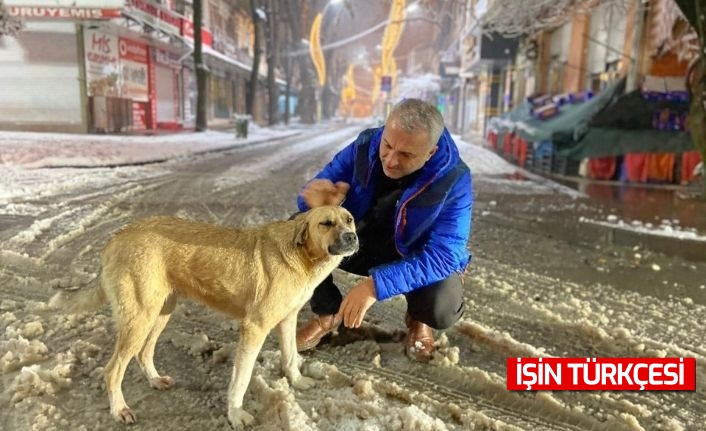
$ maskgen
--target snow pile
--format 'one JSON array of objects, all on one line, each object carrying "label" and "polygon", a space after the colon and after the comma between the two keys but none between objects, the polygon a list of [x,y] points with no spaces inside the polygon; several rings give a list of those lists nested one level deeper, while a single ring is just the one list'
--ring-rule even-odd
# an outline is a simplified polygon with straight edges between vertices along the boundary
[{"label": "snow pile", "polygon": [[[0,315],[0,326],[5,326],[5,330],[0,341],[0,374],[4,374],[15,371],[24,366],[41,362],[47,359],[49,355],[48,347],[39,340],[35,339],[44,333],[43,324],[38,321],[31,321],[24,324],[18,320],[15,314],[11,312],[5,312]],[[3,308],[9,306],[9,302],[3,301]]]},{"label": "snow pile", "polygon": [[497,154],[476,144],[465,141],[459,136],[452,136],[459,150],[460,155],[463,160],[469,167],[474,176],[505,175],[515,174],[518,170],[518,167],[511,164]]},{"label": "snow pile", "polygon": [[454,326],[457,330],[476,342],[483,343],[492,344],[504,351],[508,356],[527,357],[548,357],[543,348],[539,348],[517,341],[507,332],[501,332],[484,326],[469,319],[460,321]]},{"label": "snow pile", "polygon": [[440,76],[433,74],[424,74],[405,77],[401,77],[398,87],[398,101],[409,98],[416,98],[435,103],[441,88],[441,80]]},{"label": "snow pile", "polygon": [[34,364],[46,360],[49,356],[49,351],[45,344],[38,340],[28,340],[20,335],[15,338],[0,341],[0,374],[3,374],[15,371],[28,364]]},{"label": "snow pile", "polygon": [[456,346],[450,346],[447,335],[444,332],[435,342],[436,349],[434,350],[432,359],[430,363],[437,366],[448,367],[458,365],[460,356],[460,349]]},{"label": "snow pile", "polygon": [[[699,234],[696,228],[684,227],[681,226],[679,220],[662,220],[660,224],[656,225],[652,223],[635,220],[629,222],[620,219],[616,216],[611,214],[607,216],[605,221],[592,219],[585,217],[579,217],[579,222],[615,228],[642,234],[675,238],[681,240],[706,241],[706,236]],[[660,270],[657,267],[656,271]]]},{"label": "snow pile", "polygon": [[205,353],[214,351],[215,349],[214,345],[205,333],[191,334],[178,331],[172,333],[169,339],[173,344],[186,350],[193,356],[198,357],[202,357]]},{"label": "snow pile", "polygon": [[339,371],[336,366],[313,360],[306,361],[303,366],[304,375],[317,379],[317,387],[306,391],[294,390],[280,373],[280,352],[267,350],[260,353],[260,360],[256,365],[250,387],[246,396],[245,408],[255,415],[256,425],[269,429],[296,430],[323,429],[350,430],[437,431],[455,429],[454,422],[458,423],[468,419],[466,412],[459,408],[456,413],[458,419],[454,421],[452,411],[447,406],[436,403],[423,395],[364,372],[349,376]]},{"label": "snow pile", "polygon": [[496,153],[485,148],[480,143],[483,137],[477,136],[473,137],[474,142],[467,142],[460,137],[454,135],[453,138],[457,145],[461,158],[469,167],[473,175],[475,182],[491,186],[495,193],[514,194],[553,194],[557,192],[574,197],[582,197],[586,195],[575,190],[525,170],[508,162]]},{"label": "snow pile", "polygon": [[259,414],[263,417],[267,419],[267,424],[274,426],[278,429],[289,431],[305,431],[317,429],[310,426],[311,420],[296,401],[294,394],[289,386],[287,379],[283,377],[269,384],[262,376],[255,376],[250,383],[249,390],[254,392],[261,404],[266,407],[264,411]]},{"label": "snow pile", "polygon": [[78,134],[11,132],[0,132],[0,164],[18,166],[26,168],[61,167],[71,166],[84,167],[107,166],[153,162],[216,150],[221,150],[277,138],[291,136],[299,132],[259,128],[253,128],[247,139],[236,139],[232,133],[209,131],[201,133],[180,133],[161,136],[113,136]]},{"label": "snow pile", "polygon": [[50,370],[42,369],[40,365],[36,364],[28,367],[23,367],[20,372],[12,382],[9,389],[12,394],[11,401],[16,403],[30,397],[37,397],[43,395],[54,395],[63,388],[67,388],[71,382],[69,376],[71,372],[71,366],[67,364],[58,365]]}]

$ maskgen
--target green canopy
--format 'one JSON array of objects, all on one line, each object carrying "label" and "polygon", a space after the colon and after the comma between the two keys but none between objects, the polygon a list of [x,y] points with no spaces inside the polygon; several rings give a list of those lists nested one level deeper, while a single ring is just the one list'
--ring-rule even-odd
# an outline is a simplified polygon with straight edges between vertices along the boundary
[{"label": "green canopy", "polygon": [[622,155],[628,153],[651,152],[670,152],[679,153],[694,150],[694,145],[689,134],[685,132],[664,131],[647,129],[634,130],[613,128],[591,127],[578,142],[572,141],[566,142],[558,147],[558,155],[576,159],[591,158]]},{"label": "green canopy", "polygon": [[688,103],[671,100],[646,100],[641,91],[638,90],[618,96],[613,103],[605,105],[601,111],[595,113],[586,121],[582,121],[571,131],[556,132],[551,138],[556,145],[558,155],[575,159],[615,156],[631,153],[643,153],[666,152],[679,153],[694,150],[694,145],[689,133],[681,131],[667,131],[653,129],[652,118],[654,113],[664,109],[679,115],[688,113]]},{"label": "green canopy", "polygon": [[647,101],[639,90],[625,94],[626,79],[622,78],[607,86],[604,90],[588,101],[576,104],[567,103],[561,106],[557,115],[547,120],[536,119],[530,112],[532,104],[525,101],[513,110],[491,120],[490,127],[500,134],[509,131],[517,133],[524,139],[531,142],[552,141],[556,146],[558,156],[576,159],[621,155],[636,152],[681,152],[693,150],[694,146],[689,134],[684,132],[652,130],[652,112],[666,108],[673,112],[686,109],[681,102]]},{"label": "green canopy", "polygon": [[515,108],[496,117],[491,118],[489,121],[489,128],[499,134],[508,131],[514,131],[518,123],[528,121],[532,119],[530,111],[532,104],[525,100]]},{"label": "green canopy", "polygon": [[574,135],[575,130],[585,128],[594,116],[611,103],[625,90],[625,79],[623,78],[611,84],[597,95],[585,102],[578,104],[569,103],[561,106],[559,115],[546,120],[541,120],[534,118],[517,124],[517,130],[521,137],[529,141],[538,142],[548,140],[563,140]]},{"label": "green canopy", "polygon": [[622,79],[612,84],[595,97],[581,103],[567,103],[558,107],[559,113],[555,116],[546,120],[540,120],[531,114],[532,103],[525,101],[512,110],[490,120],[489,127],[500,134],[509,131],[518,133],[521,137],[529,141],[538,142],[553,139],[555,134],[573,136],[574,129],[583,123],[587,124],[593,116],[611,102],[615,97],[623,92],[626,80]]}]

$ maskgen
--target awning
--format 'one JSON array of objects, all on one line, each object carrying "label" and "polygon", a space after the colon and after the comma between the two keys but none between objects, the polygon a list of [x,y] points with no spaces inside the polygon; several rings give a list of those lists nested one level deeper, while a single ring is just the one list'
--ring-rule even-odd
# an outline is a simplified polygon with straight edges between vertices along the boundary
[{"label": "awning", "polygon": [[577,159],[624,155],[628,153],[659,153],[664,152],[677,153],[695,150],[693,142],[689,134],[685,132],[679,132],[652,130],[646,129],[634,130],[611,128],[599,128],[591,127],[580,141],[558,146],[558,155]]},{"label": "awning", "polygon": [[580,136],[583,131],[587,129],[590,122],[596,114],[615,101],[616,98],[624,92],[626,82],[624,78],[611,84],[593,98],[579,104],[568,103],[560,107],[559,115],[544,121],[534,118],[521,122],[517,125],[518,132],[522,138],[529,141],[538,142],[546,140],[560,141],[573,140],[575,136]]}]

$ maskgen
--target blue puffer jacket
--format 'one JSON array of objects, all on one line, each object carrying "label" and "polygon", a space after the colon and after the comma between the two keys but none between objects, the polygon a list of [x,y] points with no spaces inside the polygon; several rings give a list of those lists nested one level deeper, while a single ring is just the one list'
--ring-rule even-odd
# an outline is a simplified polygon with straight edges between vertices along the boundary
[{"label": "blue puffer jacket", "polygon": [[[382,300],[420,288],[449,277],[452,273],[464,271],[471,258],[467,245],[471,229],[471,216],[473,200],[471,171],[461,159],[456,146],[446,128],[438,143],[438,150],[422,168],[418,177],[403,193],[397,204],[395,214],[395,245],[400,256],[400,260],[370,269],[370,274],[374,281],[378,300]],[[355,141],[339,152],[327,166],[316,175],[315,179],[328,179],[333,182],[342,181],[351,185],[343,206],[351,212],[358,223],[372,206],[375,184],[371,175],[376,165],[381,163],[378,154],[383,128],[364,130]],[[297,203],[301,212],[309,209],[300,195]]]}]

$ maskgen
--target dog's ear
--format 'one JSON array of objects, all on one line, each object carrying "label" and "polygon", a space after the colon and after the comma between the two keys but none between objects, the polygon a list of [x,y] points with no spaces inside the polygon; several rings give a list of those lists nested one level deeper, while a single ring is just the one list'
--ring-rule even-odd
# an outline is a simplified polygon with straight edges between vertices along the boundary
[{"label": "dog's ear", "polygon": [[295,222],[294,244],[297,246],[301,246],[305,244],[307,239],[308,233],[308,225],[307,218],[301,214],[300,216],[296,217]]}]

